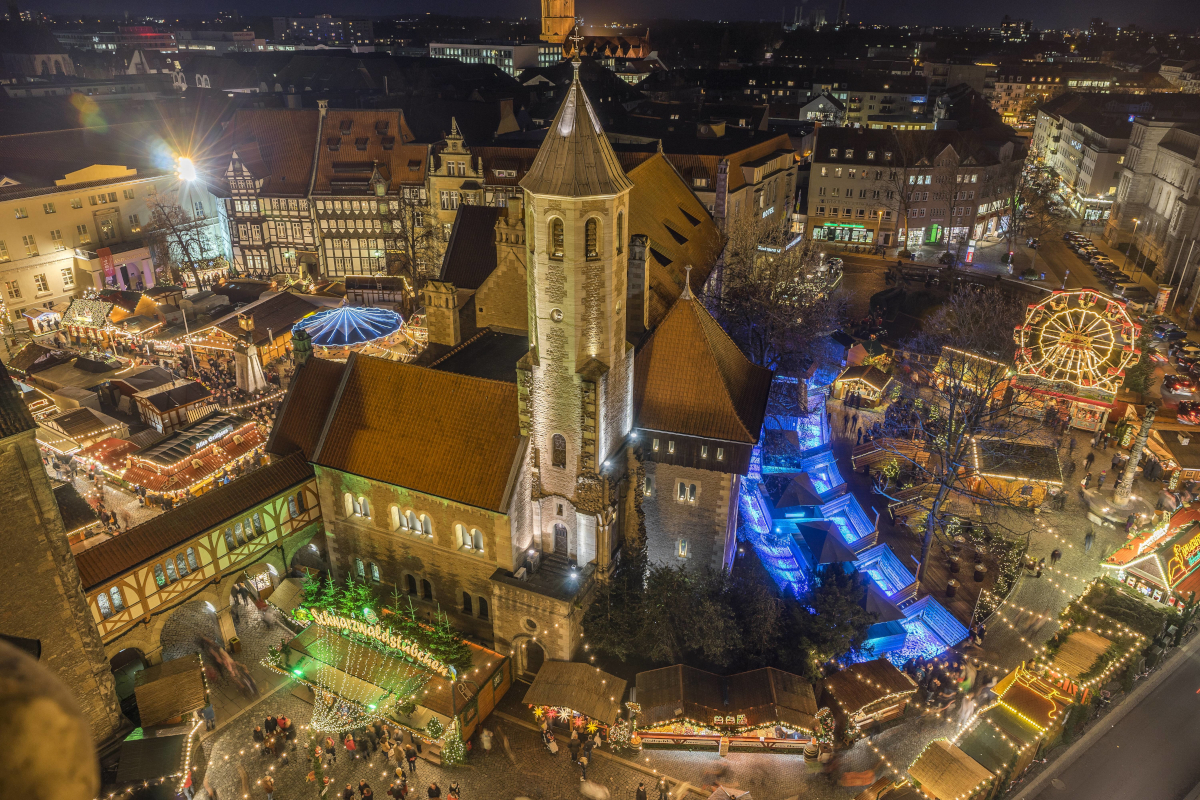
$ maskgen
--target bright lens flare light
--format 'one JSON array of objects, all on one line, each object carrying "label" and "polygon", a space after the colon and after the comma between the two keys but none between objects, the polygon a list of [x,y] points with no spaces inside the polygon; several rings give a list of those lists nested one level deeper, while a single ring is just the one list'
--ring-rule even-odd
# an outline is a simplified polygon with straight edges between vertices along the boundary
[{"label": "bright lens flare light", "polygon": [[177,162],[178,170],[178,174],[181,179],[185,181],[192,181],[196,180],[197,176],[196,168],[193,161],[189,158],[184,157],[180,157]]}]

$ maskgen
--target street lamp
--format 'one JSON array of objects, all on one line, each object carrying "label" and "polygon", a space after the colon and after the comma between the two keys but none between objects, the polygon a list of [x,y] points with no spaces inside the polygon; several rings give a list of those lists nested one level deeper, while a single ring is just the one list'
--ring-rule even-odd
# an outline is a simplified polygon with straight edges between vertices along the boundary
[{"label": "street lamp", "polygon": [[190,158],[184,157],[180,157],[177,161],[177,173],[180,179],[186,182],[196,181],[197,176],[196,168],[194,163]]}]

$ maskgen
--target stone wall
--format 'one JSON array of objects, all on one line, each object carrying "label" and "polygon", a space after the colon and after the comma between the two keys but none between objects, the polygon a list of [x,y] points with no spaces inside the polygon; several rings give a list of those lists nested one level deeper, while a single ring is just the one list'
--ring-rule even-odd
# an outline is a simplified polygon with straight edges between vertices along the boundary
[{"label": "stone wall", "polygon": [[499,217],[495,230],[497,255],[497,267],[484,281],[475,294],[476,322],[479,328],[492,327],[517,331],[526,330],[528,325],[527,280],[525,230],[520,204],[513,201],[508,208],[508,216]]},{"label": "stone wall", "polygon": [[562,601],[509,585],[492,582],[495,640],[495,649],[514,658],[517,672],[525,671],[527,654],[522,645],[535,642],[544,649],[547,660],[570,660],[580,649],[582,638],[582,609],[567,601]]},{"label": "stone wall", "polygon": [[115,684],[98,631],[94,625],[48,477],[43,468],[33,430],[0,440],[0,502],[5,514],[5,556],[0,565],[0,575],[7,595],[0,605],[0,630],[8,635],[38,640],[41,646],[41,663],[53,671],[73,692],[98,744],[113,738],[123,722],[116,695]]},{"label": "stone wall", "polygon": [[[719,569],[725,566],[731,533],[730,521],[736,510],[735,475],[646,461],[643,465],[646,477],[653,482],[652,494],[644,497],[642,503],[646,515],[647,551],[652,563],[698,570],[708,567]],[[689,490],[692,483],[697,486],[696,502],[678,501],[678,485],[681,481]],[[687,539],[687,558],[681,558],[679,552],[679,539]]]},{"label": "stone wall", "polygon": [[[480,617],[479,597],[491,604],[490,577],[498,567],[512,570],[514,557],[507,515],[484,510],[318,467],[318,481],[330,558],[336,580],[342,583],[349,574],[357,575],[356,559],[362,559],[367,580],[371,580],[370,564],[378,565],[381,580],[374,584],[381,599],[389,600],[393,591],[410,594],[409,575],[417,585],[413,603],[429,618],[439,609],[448,614],[454,627],[491,641],[493,609],[489,608],[487,618]],[[433,537],[393,528],[389,510],[394,504],[402,513],[410,509],[431,518]],[[485,551],[481,554],[458,550],[454,529],[456,524],[482,531]],[[371,518],[345,515],[343,492],[368,498]],[[423,583],[426,579],[432,586],[432,600],[424,599]],[[471,595],[471,613],[464,613],[463,592]]]}]

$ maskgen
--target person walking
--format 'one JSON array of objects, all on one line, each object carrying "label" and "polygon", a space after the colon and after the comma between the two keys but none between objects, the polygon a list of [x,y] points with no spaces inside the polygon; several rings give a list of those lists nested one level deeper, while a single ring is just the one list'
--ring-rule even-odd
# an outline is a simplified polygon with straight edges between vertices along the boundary
[{"label": "person walking", "polygon": [[1073,454],[1074,450],[1076,446],[1076,442],[1072,435],[1071,437],[1070,435],[1068,448],[1070,454]]},{"label": "person walking", "polygon": [[355,753],[357,746],[351,733],[347,733],[343,743],[346,750],[350,753]]},{"label": "person walking", "polygon": [[342,793],[343,800],[353,800],[354,796],[354,790],[351,784],[348,783]]},{"label": "person walking", "polygon": [[1097,485],[1098,490],[1103,488],[1107,474],[1107,470],[1102,470],[1099,475]]},{"label": "person walking", "polygon": [[1085,537],[1084,542],[1084,547],[1085,553],[1089,553],[1094,541],[1094,530],[1089,530]]},{"label": "person walking", "polygon": [[273,800],[273,796],[275,789],[275,784],[273,778],[269,775],[262,778],[262,787],[266,795],[267,800]]},{"label": "person walking", "polygon": [[657,786],[658,794],[658,800],[669,800],[669,787],[665,776],[659,778],[660,779]]},{"label": "person walking", "polygon": [[1086,490],[1089,489],[1092,478],[1092,474],[1089,470],[1082,482],[1082,489]]},{"label": "person walking", "polygon": [[448,798],[455,800],[460,800],[461,792],[459,784],[457,780],[455,780],[450,785],[448,789]]},{"label": "person walking", "polygon": [[360,779],[358,787],[358,790],[360,797],[364,795],[364,792],[370,788],[366,781],[364,779]]},{"label": "person walking", "polygon": [[405,758],[408,764],[409,773],[415,775],[416,769],[417,753],[411,744],[404,747]]},{"label": "person walking", "polygon": [[1044,557],[1039,560],[1036,567],[1035,577],[1041,578],[1043,570],[1045,566],[1046,559]]},{"label": "person walking", "polygon": [[588,758],[585,756],[581,756],[578,762],[581,768],[581,782],[587,780],[587,774]]},{"label": "person walking", "polygon": [[441,797],[441,790],[437,783],[433,782],[428,786],[427,793],[429,800],[435,800]]},{"label": "person walking", "polygon": [[859,416],[856,411],[851,418],[851,426],[857,428],[857,425]]},{"label": "person walking", "polygon": [[635,800],[648,800],[645,786],[643,782],[639,782],[635,795]]},{"label": "person walking", "polygon": [[1055,566],[1062,556],[1061,550],[1056,548],[1051,554],[1050,561],[1052,567]]},{"label": "person walking", "polygon": [[576,762],[579,760],[581,745],[577,732],[573,731],[568,742],[568,749],[570,753],[571,760]]}]

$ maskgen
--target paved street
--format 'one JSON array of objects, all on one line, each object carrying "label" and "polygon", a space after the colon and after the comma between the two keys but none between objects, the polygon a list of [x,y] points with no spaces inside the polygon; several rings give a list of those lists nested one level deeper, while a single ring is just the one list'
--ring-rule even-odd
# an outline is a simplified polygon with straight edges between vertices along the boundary
[{"label": "paved street", "polygon": [[1196,744],[1200,736],[1200,639],[1193,639],[1177,657],[1185,661],[1097,740],[1087,745],[1076,761],[1055,777],[1052,783],[1029,800],[1093,800],[1181,800],[1200,784],[1200,761],[1196,757]]}]

